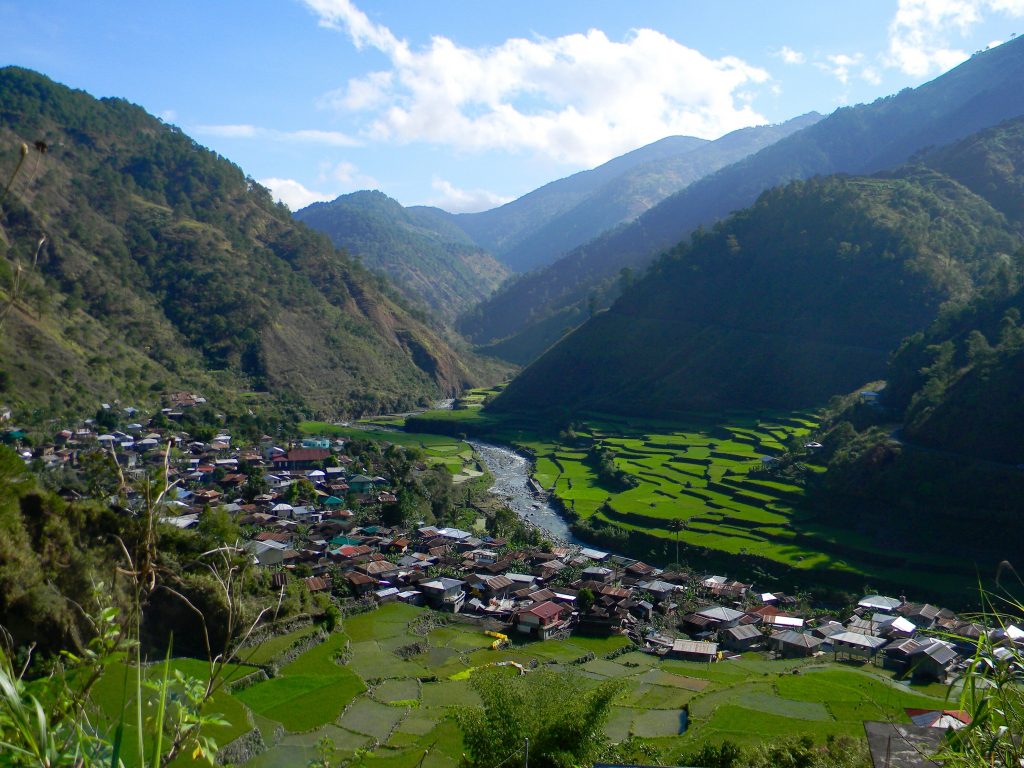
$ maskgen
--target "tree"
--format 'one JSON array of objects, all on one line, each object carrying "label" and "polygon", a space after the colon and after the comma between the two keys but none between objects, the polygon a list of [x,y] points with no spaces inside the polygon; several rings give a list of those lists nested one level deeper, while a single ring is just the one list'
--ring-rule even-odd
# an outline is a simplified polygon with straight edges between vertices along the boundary
[{"label": "tree", "polygon": [[586,614],[595,602],[595,596],[592,590],[585,587],[577,593],[576,604],[581,614]]},{"label": "tree", "polygon": [[607,742],[603,727],[610,713],[611,705],[623,686],[621,681],[610,680],[590,689],[578,675],[542,670],[523,675],[512,675],[508,669],[491,669],[478,672],[471,679],[471,684],[482,700],[483,707],[459,709],[456,715],[472,765],[481,768],[490,768],[523,751],[529,739],[529,765],[541,768],[561,768],[592,763]]}]

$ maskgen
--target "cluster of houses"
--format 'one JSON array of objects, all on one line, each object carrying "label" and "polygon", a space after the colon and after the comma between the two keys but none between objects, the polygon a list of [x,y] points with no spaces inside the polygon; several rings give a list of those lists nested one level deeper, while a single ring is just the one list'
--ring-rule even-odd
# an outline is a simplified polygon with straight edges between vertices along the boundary
[{"label": "cluster of houses", "polygon": [[[197,525],[204,508],[223,510],[248,532],[244,546],[258,567],[269,569],[276,587],[303,581],[309,591],[383,602],[399,601],[477,617],[504,630],[545,640],[578,631],[627,634],[649,653],[710,663],[744,651],[761,650],[783,659],[819,654],[879,664],[918,679],[946,681],[963,663],[987,628],[960,619],[947,609],[879,595],[865,596],[849,615],[822,619],[801,608],[796,598],[779,593],[758,593],[752,586],[720,576],[664,571],[642,562],[579,546],[517,547],[479,531],[421,525],[406,530],[367,523],[367,514],[355,515],[352,506],[371,511],[397,502],[402,489],[393,489],[387,478],[358,473],[343,441],[317,438],[281,446],[267,436],[257,446],[236,448],[228,432],[200,442],[173,428],[175,416],[202,399],[182,394],[164,412],[173,427],[154,430],[133,420],[121,430],[99,431],[92,422],[57,434],[51,444],[24,451],[23,458],[50,466],[75,462],[80,451],[100,447],[112,452],[129,475],[163,463],[167,444],[177,449],[169,470],[174,486],[161,520],[182,529]],[[1024,645],[1024,629],[1009,627],[999,639],[1006,645]],[[253,493],[250,477],[260,477],[259,493]],[[295,486],[305,489],[300,504]]]}]

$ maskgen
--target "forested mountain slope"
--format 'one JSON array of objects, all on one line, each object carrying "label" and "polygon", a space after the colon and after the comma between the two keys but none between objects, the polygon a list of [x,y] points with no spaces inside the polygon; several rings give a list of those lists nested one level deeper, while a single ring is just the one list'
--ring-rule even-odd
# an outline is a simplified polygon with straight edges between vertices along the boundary
[{"label": "forested mountain slope", "polygon": [[632,223],[578,248],[550,266],[517,280],[465,316],[458,327],[472,340],[509,359],[524,362],[538,355],[566,329],[585,320],[592,306],[606,306],[617,294],[621,269],[642,270],[658,254],[683,239],[698,226],[710,224],[737,209],[751,204],[763,190],[791,180],[839,172],[864,174],[895,166],[926,147],[945,144],[1024,113],[1024,39],[1017,39],[978,55],[930,83],[869,104],[840,109],[825,119],[699,181],[660,203]]},{"label": "forested mountain slope", "polygon": [[25,69],[0,69],[0,174],[5,182],[18,165],[23,142],[27,153],[2,204],[0,224],[0,306],[6,315],[0,336],[1,398],[12,405],[93,408],[98,398],[151,400],[169,388],[217,388],[225,392],[265,389],[320,413],[357,412],[402,406],[456,391],[473,378],[463,361],[428,325],[412,316],[388,285],[335,249],[325,237],[298,223],[242,170],[135,106],[118,99],[97,100]]},{"label": "forested mountain slope", "polygon": [[[632,220],[665,198],[703,177],[821,119],[817,113],[810,113],[779,124],[738,129],[716,140],[697,144],[689,137],[669,137],[615,159],[599,167],[550,184],[499,209],[496,213],[528,202],[534,207],[543,204],[539,211],[548,220],[535,221],[500,246],[497,254],[519,272],[545,266],[573,248],[587,242],[605,231]],[[472,219],[462,216],[457,220],[469,229]],[[590,188],[570,186],[584,180],[589,183]],[[478,236],[489,237],[487,232],[477,228]],[[571,188],[568,196],[560,193],[565,187]],[[485,218],[490,212],[474,215]]]},{"label": "forested mountain slope", "polygon": [[461,230],[440,219],[427,208],[408,209],[379,191],[362,191],[339,197],[331,202],[315,203],[295,213],[296,219],[329,236],[335,245],[346,250],[373,271],[384,273],[411,302],[423,304],[447,322],[453,321],[456,315],[488,297],[510,273],[506,267],[473,243]]},{"label": "forested mountain slope", "polygon": [[[463,230],[478,244],[500,258],[514,249],[518,243],[555,218],[572,209],[611,181],[642,164],[688,153],[710,142],[695,137],[671,136],[613,159],[602,165],[549,183],[499,207],[481,212],[452,215],[452,221]],[[504,262],[514,271],[524,271],[544,262],[539,256],[529,257],[521,263],[513,259]]]},{"label": "forested mountain slope", "polygon": [[[812,407],[885,374],[887,358],[904,337],[930,324],[944,305],[963,304],[1013,278],[1020,241],[1018,221],[1004,217],[983,195],[1005,208],[1017,205],[1003,190],[1017,187],[1016,159],[1021,121],[994,130],[984,152],[973,139],[895,172],[868,178],[830,177],[792,184],[764,193],[754,204],[667,255],[613,305],[565,338],[522,373],[494,403],[495,409],[593,410],[667,416],[693,409]],[[990,167],[1007,170],[1001,183],[976,183],[978,153],[988,156]],[[926,165],[930,161],[978,187],[978,195],[954,178]]]}]

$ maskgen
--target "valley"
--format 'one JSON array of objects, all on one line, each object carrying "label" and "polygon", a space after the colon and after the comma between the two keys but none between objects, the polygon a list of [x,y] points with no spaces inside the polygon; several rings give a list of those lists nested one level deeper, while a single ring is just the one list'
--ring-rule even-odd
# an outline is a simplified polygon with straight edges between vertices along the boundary
[{"label": "valley", "polygon": [[[532,477],[547,493],[574,536],[590,544],[658,563],[698,563],[709,570],[738,571],[781,587],[797,584],[806,589],[855,591],[867,583],[896,592],[909,590],[935,600],[973,601],[977,586],[976,563],[953,564],[945,557],[910,544],[892,545],[882,529],[839,521],[815,508],[816,487],[825,479],[827,460],[820,456],[819,421],[814,412],[694,414],[684,423],[585,414],[555,435],[545,429],[549,422],[486,413],[477,403],[501,390],[470,391],[455,410],[429,411],[408,417],[405,428],[413,433],[438,433],[501,441],[530,456]],[[995,572],[995,562],[977,566]],[[609,455],[603,468],[598,454]]]},{"label": "valley", "polygon": [[[753,92],[779,76],[726,55],[711,68],[737,78],[721,123],[672,122],[695,135],[607,132],[603,146],[553,105],[591,81],[587,77],[524,94],[552,123],[459,180],[447,171],[479,152],[497,114],[526,116],[475,90],[521,74],[505,65],[527,50],[539,70],[604,37],[595,29],[548,57],[540,35],[469,53],[439,35],[421,50],[348,3],[308,4],[325,36],[346,28],[357,51],[367,44],[391,63],[318,97],[330,129],[180,121],[205,140],[271,142],[277,170],[255,177],[175,124],[175,109],[153,114],[121,97],[95,97],[21,65],[0,67],[0,760],[17,768],[181,768],[210,763],[260,768],[564,768],[586,765],[844,768],[914,768],[889,754],[894,735],[945,751],[948,768],[1023,764],[1024,502],[1024,38],[992,43],[933,79],[824,116],[804,108],[772,123],[754,109]],[[400,161],[428,123],[433,196],[405,206],[418,169]],[[501,195],[466,180],[544,167],[549,182]],[[882,77],[864,60],[850,56],[831,76],[862,86]],[[763,55],[823,77],[830,67],[786,47]],[[634,29],[610,50],[650,42],[652,30]],[[422,112],[421,95],[442,83],[448,97]],[[379,160],[380,182],[347,156]],[[431,78],[412,74],[440,50]],[[537,166],[541,143],[560,153]],[[305,182],[281,176],[305,164]]]}]

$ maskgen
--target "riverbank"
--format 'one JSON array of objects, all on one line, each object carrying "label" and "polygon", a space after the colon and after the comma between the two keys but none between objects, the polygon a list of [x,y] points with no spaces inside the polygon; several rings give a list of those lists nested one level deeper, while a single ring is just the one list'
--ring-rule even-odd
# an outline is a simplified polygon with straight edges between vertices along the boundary
[{"label": "riverbank", "polygon": [[481,459],[494,479],[494,483],[489,490],[528,524],[539,528],[547,538],[564,543],[580,543],[572,533],[568,522],[559,515],[546,493],[537,494],[531,486],[531,464],[525,457],[511,448],[475,440],[466,440]]}]

